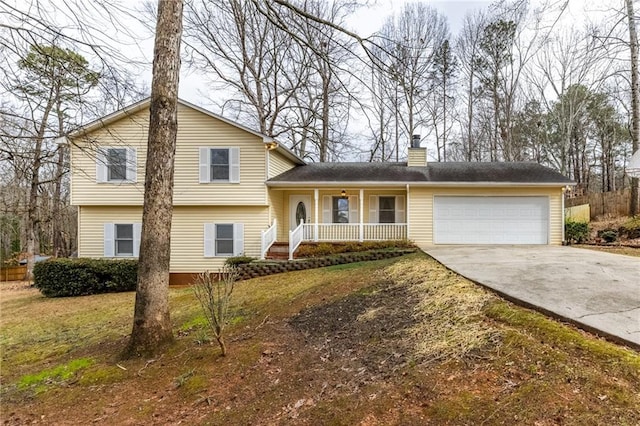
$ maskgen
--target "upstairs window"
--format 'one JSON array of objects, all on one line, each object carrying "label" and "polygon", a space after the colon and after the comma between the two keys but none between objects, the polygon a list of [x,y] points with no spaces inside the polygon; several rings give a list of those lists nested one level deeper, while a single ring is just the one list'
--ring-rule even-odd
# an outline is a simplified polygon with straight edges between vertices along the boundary
[{"label": "upstairs window", "polygon": [[126,172],[127,168],[127,154],[125,148],[110,148],[106,150],[106,156],[107,178],[108,181],[119,181],[126,180],[127,176]]},{"label": "upstairs window", "polygon": [[226,148],[210,147],[201,147],[199,150],[199,183],[239,183],[240,179],[239,148],[235,147]]},{"label": "upstairs window", "polygon": [[103,147],[98,149],[96,157],[96,181],[100,183],[111,183],[136,182],[137,178],[137,153],[135,148],[115,147]]},{"label": "upstairs window", "polygon": [[212,181],[221,180],[229,181],[229,149],[211,149],[210,153],[211,163],[211,168],[210,173]]}]

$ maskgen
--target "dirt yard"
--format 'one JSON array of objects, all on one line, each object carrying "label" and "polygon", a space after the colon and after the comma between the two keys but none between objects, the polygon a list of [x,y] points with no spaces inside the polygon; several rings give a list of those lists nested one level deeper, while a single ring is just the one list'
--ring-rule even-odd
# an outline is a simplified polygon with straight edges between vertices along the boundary
[{"label": "dirt yard", "polygon": [[176,332],[176,343],[164,354],[152,359],[120,360],[118,354],[125,344],[132,317],[133,293],[126,293],[63,299],[44,299],[32,287],[0,285],[0,341],[2,345],[2,421],[7,425],[28,424],[297,424],[378,425],[401,424],[640,424],[640,355],[502,300],[449,271],[425,255],[417,254],[398,259],[338,266],[271,276],[238,283],[228,338],[230,355],[223,358],[211,342],[190,289],[171,290],[172,317]]}]

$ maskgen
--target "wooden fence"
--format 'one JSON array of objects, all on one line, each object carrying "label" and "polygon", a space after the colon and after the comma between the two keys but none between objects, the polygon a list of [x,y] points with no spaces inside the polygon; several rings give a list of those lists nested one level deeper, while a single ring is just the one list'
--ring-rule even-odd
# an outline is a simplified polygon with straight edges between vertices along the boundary
[{"label": "wooden fence", "polygon": [[565,198],[565,207],[572,207],[589,203],[591,219],[595,219],[600,216],[610,215],[611,216],[624,216],[629,215],[630,199],[630,189],[622,191],[616,191],[601,193],[590,193],[580,196]]},{"label": "wooden fence", "polygon": [[23,266],[19,266],[3,268],[0,268],[0,281],[19,281],[23,280],[26,274],[27,270],[27,265]]}]

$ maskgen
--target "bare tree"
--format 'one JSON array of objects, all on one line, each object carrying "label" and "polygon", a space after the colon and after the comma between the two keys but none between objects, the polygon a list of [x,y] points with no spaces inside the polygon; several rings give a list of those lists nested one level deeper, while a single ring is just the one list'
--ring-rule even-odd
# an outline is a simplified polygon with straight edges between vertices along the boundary
[{"label": "bare tree", "polygon": [[[633,0],[626,0],[627,15],[629,26],[629,39],[631,66],[631,79],[632,121],[632,129],[631,133],[632,145],[632,152],[636,152],[639,148],[640,134],[640,77],[638,67],[638,37],[635,24],[636,18],[634,14]],[[631,181],[630,215],[636,215],[639,210],[639,190],[640,178],[634,177]]]},{"label": "bare tree", "polygon": [[145,179],[145,187],[137,287],[133,326],[127,351],[130,355],[142,353],[154,353],[173,340],[168,300],[171,244],[170,240],[173,206],[174,163],[178,125],[177,118],[177,102],[180,68],[180,44],[181,40],[183,4],[181,0],[159,0],[154,51],[153,72]]},{"label": "bare tree", "polygon": [[[407,141],[425,121],[425,110],[429,92],[430,80],[430,71],[433,64],[435,53],[444,41],[448,32],[448,26],[445,18],[435,9],[424,3],[408,3],[397,16],[388,18],[379,34],[379,43],[388,54],[390,63],[384,64],[391,80],[398,90],[398,96],[396,100],[398,107],[397,119],[402,132],[406,137]],[[396,145],[396,159],[398,159],[400,147]],[[398,145],[399,138],[395,137]]]},{"label": "bare tree", "polygon": [[456,41],[456,50],[460,63],[460,87],[464,89],[461,94],[464,100],[465,112],[461,114],[462,134],[462,158],[467,161],[482,160],[482,149],[480,145],[481,138],[476,133],[474,122],[477,118],[475,112],[478,81],[478,65],[475,60],[480,51],[480,42],[486,19],[483,12],[479,11],[466,15],[462,29]]}]

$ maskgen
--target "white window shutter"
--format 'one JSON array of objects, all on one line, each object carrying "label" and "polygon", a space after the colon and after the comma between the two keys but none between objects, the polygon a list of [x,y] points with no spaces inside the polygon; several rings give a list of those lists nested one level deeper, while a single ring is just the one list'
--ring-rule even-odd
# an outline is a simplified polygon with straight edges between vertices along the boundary
[{"label": "white window shutter", "polygon": [[207,147],[199,147],[199,183],[207,183],[211,181],[210,176],[210,163],[211,165],[210,154],[211,150]]},{"label": "white window shutter", "polygon": [[359,223],[359,213],[358,196],[354,195],[348,197],[349,205],[349,223],[353,223],[354,224]]},{"label": "white window shutter", "polygon": [[102,183],[107,181],[107,177],[106,154],[104,149],[98,148],[96,151],[96,182]]},{"label": "white window shutter", "polygon": [[115,246],[114,239],[115,227],[113,223],[104,223],[104,257],[115,257]]},{"label": "white window shutter", "polygon": [[234,241],[233,242],[233,250],[234,256],[241,256],[244,252],[244,227],[242,223],[235,223],[233,226]]},{"label": "white window shutter", "polygon": [[215,257],[215,223],[204,223],[204,257]]},{"label": "white window shutter", "polygon": [[370,197],[369,206],[369,223],[379,223],[378,202],[379,204],[378,198],[379,197],[375,195],[371,195]]},{"label": "white window shutter", "polygon": [[140,244],[141,236],[141,228],[142,224],[140,223],[133,223],[133,256],[135,257],[139,257]]},{"label": "white window shutter", "polygon": [[232,147],[234,148],[229,148],[229,181],[232,183],[240,183],[240,148],[236,147]]},{"label": "white window shutter", "polygon": [[322,223],[323,223],[327,224],[332,223],[332,197],[328,195],[324,195],[323,198],[323,219]]},{"label": "white window shutter", "polygon": [[126,148],[126,166],[127,164],[126,173],[126,180],[130,182],[137,182],[137,150],[134,148]]},{"label": "white window shutter", "polygon": [[396,196],[395,199],[395,222],[398,223],[404,223],[406,222],[405,205],[405,196]]}]

